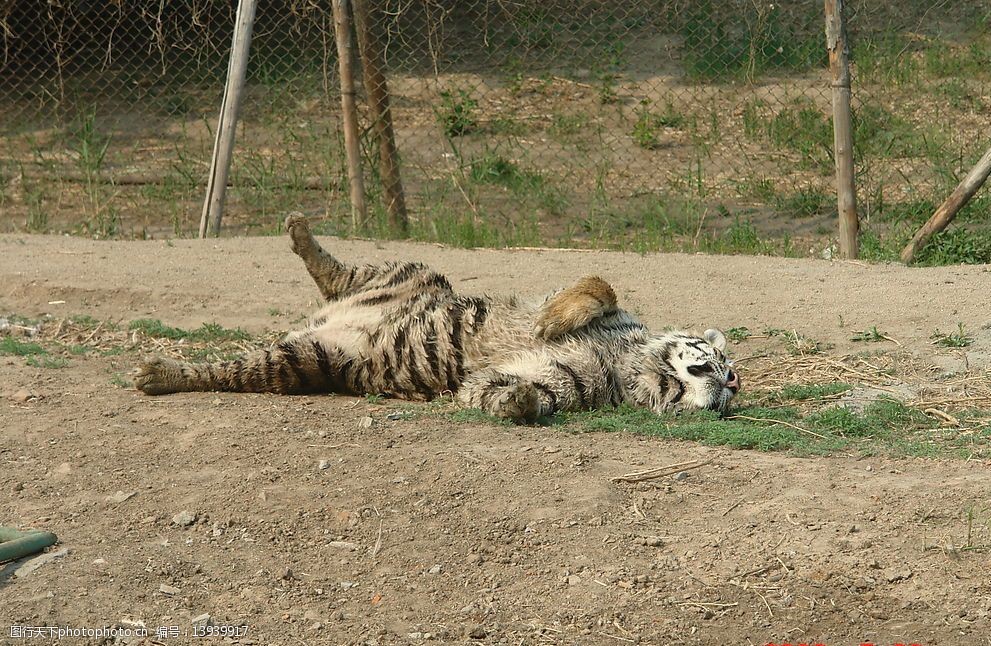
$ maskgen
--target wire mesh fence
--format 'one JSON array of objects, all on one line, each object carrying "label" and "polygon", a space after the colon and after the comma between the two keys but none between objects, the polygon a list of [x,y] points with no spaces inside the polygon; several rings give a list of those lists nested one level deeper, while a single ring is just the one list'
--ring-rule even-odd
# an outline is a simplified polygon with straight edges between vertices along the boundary
[{"label": "wire mesh fence", "polygon": [[[603,0],[377,0],[369,3],[385,66],[413,236],[457,244],[602,245],[641,249],[806,250],[833,236],[835,209],[829,81],[820,1]],[[181,0],[169,3],[0,1],[0,221],[4,230],[77,231],[99,236],[191,235],[197,228],[234,21],[234,5],[227,0]],[[988,9],[983,1],[895,2],[860,0],[848,5],[854,90],[854,133],[859,199],[867,253],[878,252],[887,235],[925,218],[987,144],[991,67]],[[325,232],[351,234],[333,21],[329,3],[297,0],[259,1],[225,219],[226,232],[276,232],[286,210],[301,210],[316,217]],[[358,100],[370,211],[366,232],[389,236],[377,171],[375,133],[366,105]],[[962,218],[965,225],[989,205],[979,199]]]}]

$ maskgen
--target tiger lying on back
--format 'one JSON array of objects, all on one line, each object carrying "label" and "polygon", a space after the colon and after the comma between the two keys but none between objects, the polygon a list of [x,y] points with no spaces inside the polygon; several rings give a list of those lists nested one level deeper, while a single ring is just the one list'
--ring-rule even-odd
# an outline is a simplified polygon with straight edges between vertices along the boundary
[{"label": "tiger lying on back", "polygon": [[625,403],[659,412],[683,409],[725,410],[741,383],[723,352],[727,340],[719,330],[707,330],[702,337],[676,332],[653,335],[630,314],[618,308],[614,290],[599,277],[587,277],[551,296],[541,305],[527,305],[514,298],[467,297],[455,293],[446,278],[418,263],[349,266],[328,255],[313,238],[304,217],[295,213],[285,220],[293,251],[301,258],[327,302],[304,330],[293,332],[272,348],[254,352],[238,360],[215,363],[184,363],[165,358],[153,358],[137,368],[135,386],[149,395],[186,391],[233,391],[237,392],[379,394],[414,400],[429,400],[444,393],[455,393],[461,403],[516,422],[529,422],[558,411],[577,411]]}]

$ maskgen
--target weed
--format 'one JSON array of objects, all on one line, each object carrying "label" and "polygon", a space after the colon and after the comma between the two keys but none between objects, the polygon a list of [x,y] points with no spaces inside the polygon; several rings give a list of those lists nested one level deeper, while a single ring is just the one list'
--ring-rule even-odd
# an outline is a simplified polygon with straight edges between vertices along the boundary
[{"label": "weed", "polygon": [[872,326],[871,328],[857,333],[851,337],[851,341],[858,342],[874,342],[889,341],[892,339],[889,336],[879,331],[876,326]]},{"label": "weed", "polygon": [[125,378],[122,373],[118,372],[114,372],[110,379],[110,384],[118,388],[127,389],[131,388],[133,385],[133,383]]},{"label": "weed", "polygon": [[440,92],[441,102],[441,107],[438,118],[447,137],[456,137],[465,135],[478,129],[476,113],[479,106],[478,101],[472,97],[470,91],[460,88],[450,88]]},{"label": "weed", "polygon": [[773,180],[763,176],[756,176],[736,181],[736,188],[737,192],[741,197],[757,199],[762,202],[770,202],[774,199],[776,194]]},{"label": "weed", "polygon": [[660,146],[659,137],[663,128],[681,128],[686,122],[685,116],[677,112],[671,103],[666,104],[664,112],[659,114],[651,111],[649,100],[643,99],[635,112],[637,119],[632,130],[631,136],[636,144],[642,148],[652,150]]},{"label": "weed", "polygon": [[795,217],[811,217],[824,214],[832,207],[832,199],[826,192],[819,188],[810,186],[800,188],[797,192],[784,196],[776,196],[774,200],[775,206],[784,215]]},{"label": "weed", "polygon": [[947,334],[939,331],[938,329],[934,331],[931,337],[935,344],[942,347],[957,348],[970,347],[974,342],[974,337],[966,333],[964,327],[963,323],[958,323],[958,328],[956,332]]},{"label": "weed", "polygon": [[62,357],[54,357],[45,355],[43,356],[28,356],[26,363],[29,366],[50,369],[55,369],[62,368],[68,365],[68,360]]},{"label": "weed", "polygon": [[558,113],[553,116],[551,125],[549,129],[549,133],[554,136],[561,139],[567,140],[580,134],[588,128],[591,121],[589,116],[585,113],[565,114]]},{"label": "weed", "polygon": [[91,235],[101,238],[109,238],[119,233],[120,225],[119,215],[112,201],[113,196],[107,194],[102,175],[107,153],[111,142],[111,137],[102,135],[96,130],[96,109],[90,109],[79,117],[72,134],[74,139],[73,149],[76,153],[77,164],[84,177],[84,191],[88,199],[87,206],[89,218],[85,224],[86,229]]},{"label": "weed", "polygon": [[774,398],[779,401],[797,401],[816,400],[837,395],[848,391],[853,387],[848,384],[837,382],[825,384],[794,384],[785,386]]},{"label": "weed", "polygon": [[605,76],[599,86],[597,91],[599,103],[603,105],[611,105],[619,103],[620,99],[614,85],[612,76]]},{"label": "weed", "polygon": [[382,394],[366,394],[365,399],[366,403],[371,404],[378,404],[382,402],[385,398]]},{"label": "weed", "polygon": [[955,228],[937,233],[918,254],[915,262],[919,265],[932,266],[954,264],[984,264],[991,263],[991,233],[984,231],[971,231],[960,228]]},{"label": "weed", "polygon": [[5,336],[0,341],[0,355],[5,355],[26,356],[47,354],[47,351],[41,345],[30,342],[25,342],[11,336]]},{"label": "weed", "polygon": [[747,327],[733,327],[724,332],[725,336],[731,341],[739,343],[745,340],[752,335]]}]

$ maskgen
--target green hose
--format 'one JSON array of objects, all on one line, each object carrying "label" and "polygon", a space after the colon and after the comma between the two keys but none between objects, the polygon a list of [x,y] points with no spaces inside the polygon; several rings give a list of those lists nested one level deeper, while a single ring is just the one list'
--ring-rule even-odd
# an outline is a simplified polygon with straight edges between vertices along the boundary
[{"label": "green hose", "polygon": [[57,539],[55,534],[38,530],[19,531],[12,528],[0,526],[0,562],[13,560],[42,551],[43,549],[56,543]]}]

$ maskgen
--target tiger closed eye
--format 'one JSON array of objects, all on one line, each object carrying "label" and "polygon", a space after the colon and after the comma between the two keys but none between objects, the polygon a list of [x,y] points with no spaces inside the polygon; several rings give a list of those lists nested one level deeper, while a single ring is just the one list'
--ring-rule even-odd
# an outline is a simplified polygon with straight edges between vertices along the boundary
[{"label": "tiger closed eye", "polygon": [[714,373],[711,365],[707,364],[701,364],[697,365],[689,366],[687,370],[691,375],[696,376],[700,376]]}]

